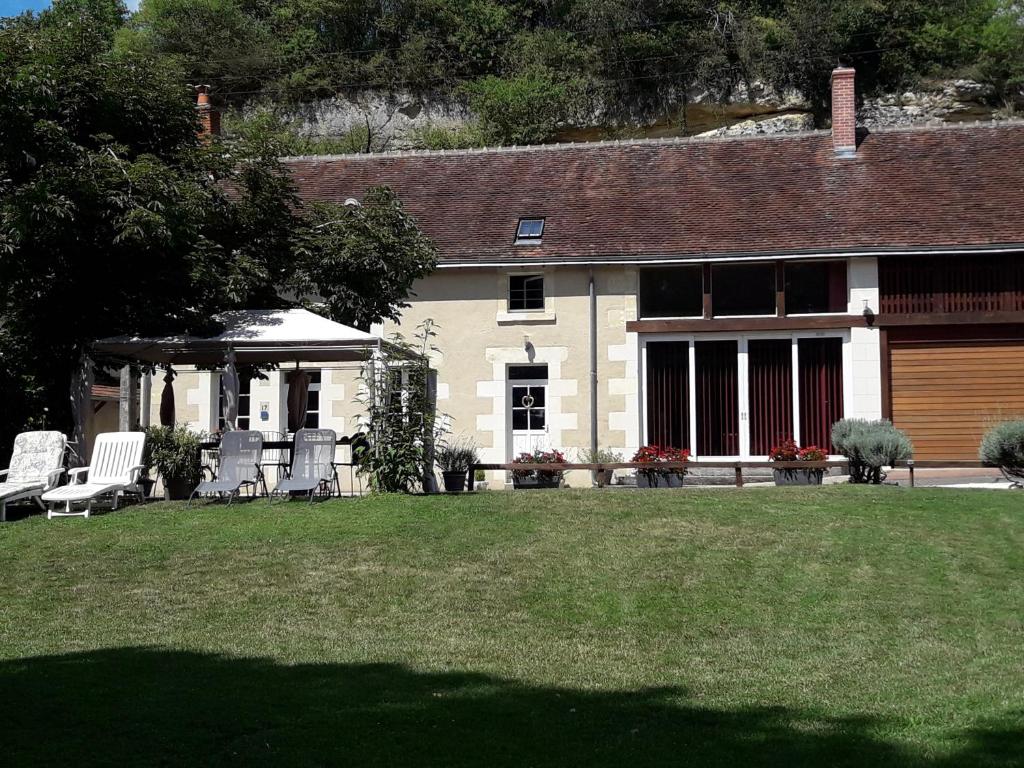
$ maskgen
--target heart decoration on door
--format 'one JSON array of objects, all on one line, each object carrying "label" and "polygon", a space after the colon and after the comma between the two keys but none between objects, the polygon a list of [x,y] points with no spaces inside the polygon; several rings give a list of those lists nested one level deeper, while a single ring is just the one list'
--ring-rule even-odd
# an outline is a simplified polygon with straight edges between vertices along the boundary
[{"label": "heart decoration on door", "polygon": [[522,406],[525,408],[530,408],[533,406],[535,401],[533,397],[529,395],[524,395],[521,400]]}]

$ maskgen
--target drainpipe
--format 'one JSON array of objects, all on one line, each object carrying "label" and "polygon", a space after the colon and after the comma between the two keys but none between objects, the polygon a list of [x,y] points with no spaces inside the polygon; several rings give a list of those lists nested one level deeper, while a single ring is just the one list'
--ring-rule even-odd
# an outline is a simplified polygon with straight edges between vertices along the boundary
[{"label": "drainpipe", "polygon": [[598,393],[597,388],[598,384],[597,363],[597,298],[593,268],[589,274],[590,339],[590,416],[591,438],[591,451],[596,454],[598,447]]}]

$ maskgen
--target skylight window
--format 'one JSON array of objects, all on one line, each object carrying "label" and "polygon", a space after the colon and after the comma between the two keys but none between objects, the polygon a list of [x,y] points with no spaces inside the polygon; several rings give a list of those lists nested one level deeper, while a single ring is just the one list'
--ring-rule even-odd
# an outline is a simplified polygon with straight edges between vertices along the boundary
[{"label": "skylight window", "polygon": [[535,244],[540,243],[543,235],[545,219],[541,218],[523,218],[519,220],[516,239],[516,244]]}]

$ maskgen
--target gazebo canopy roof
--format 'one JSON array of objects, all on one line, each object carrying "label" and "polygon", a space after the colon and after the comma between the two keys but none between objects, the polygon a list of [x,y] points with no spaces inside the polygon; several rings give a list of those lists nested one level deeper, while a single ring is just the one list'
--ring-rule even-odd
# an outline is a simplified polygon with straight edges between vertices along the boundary
[{"label": "gazebo canopy roof", "polygon": [[369,351],[388,346],[380,337],[327,319],[303,309],[280,310],[234,310],[215,315],[214,319],[226,327],[222,333],[211,337],[183,335],[157,338],[111,337],[93,343],[96,351],[152,363],[214,365],[223,362],[228,351],[234,350],[238,364],[278,363],[306,361],[315,362],[356,361],[364,359]]}]

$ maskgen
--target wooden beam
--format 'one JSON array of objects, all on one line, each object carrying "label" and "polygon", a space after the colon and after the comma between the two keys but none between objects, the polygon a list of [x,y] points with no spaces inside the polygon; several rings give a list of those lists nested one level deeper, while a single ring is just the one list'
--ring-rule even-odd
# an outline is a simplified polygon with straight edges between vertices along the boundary
[{"label": "wooden beam", "polygon": [[853,327],[868,327],[867,319],[861,315],[833,315],[810,317],[759,317],[675,320],[640,320],[627,322],[626,326],[627,332],[646,333],[728,332],[751,331],[847,329]]},{"label": "wooden beam", "polygon": [[1024,323],[1024,313],[997,311],[992,312],[942,313],[937,312],[910,314],[881,314],[876,317],[874,324],[879,327],[945,325],[964,325]]},{"label": "wooden beam", "polygon": [[702,268],[703,302],[703,315],[704,319],[709,320],[713,317],[713,309],[711,289],[712,275],[711,263],[703,263]]},{"label": "wooden beam", "polygon": [[776,313],[777,317],[782,317],[786,315],[785,284],[785,266],[783,261],[776,261],[775,266],[776,307]]},{"label": "wooden beam", "polygon": [[881,403],[882,418],[892,420],[892,389],[891,356],[889,344],[889,331],[883,328],[879,330],[880,354]]}]

